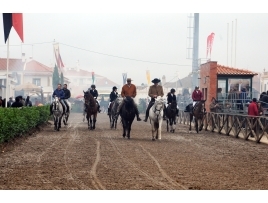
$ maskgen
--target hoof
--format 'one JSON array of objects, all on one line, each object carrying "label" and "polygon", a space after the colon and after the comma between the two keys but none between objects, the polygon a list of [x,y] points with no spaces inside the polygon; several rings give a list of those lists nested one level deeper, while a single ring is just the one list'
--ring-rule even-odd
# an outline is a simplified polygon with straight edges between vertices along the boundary
[{"label": "hoof", "polygon": [[155,141],[155,138],[152,138],[152,141]]}]

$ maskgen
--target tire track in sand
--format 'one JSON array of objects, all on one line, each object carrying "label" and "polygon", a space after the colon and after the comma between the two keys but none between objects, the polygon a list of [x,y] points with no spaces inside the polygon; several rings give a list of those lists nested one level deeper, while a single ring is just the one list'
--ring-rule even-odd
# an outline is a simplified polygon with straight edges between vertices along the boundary
[{"label": "tire track in sand", "polygon": [[107,189],[102,185],[100,180],[98,179],[96,171],[97,171],[97,166],[101,159],[100,150],[100,142],[98,140],[94,139],[97,143],[96,154],[96,158],[92,168],[90,172],[90,175],[92,179],[92,183],[96,189],[100,189],[105,190]]},{"label": "tire track in sand", "polygon": [[133,169],[144,175],[147,179],[151,180],[154,184],[163,186],[165,188],[168,190],[172,190],[173,188],[166,184],[158,181],[153,178],[153,177],[143,170],[138,167],[135,163],[127,159],[121,151],[113,140],[111,136],[110,136],[111,135],[105,132],[102,132],[107,135],[109,135],[107,136],[109,139],[111,144],[114,149],[122,158],[122,160],[132,167],[132,171]]},{"label": "tire track in sand", "polygon": [[71,133],[70,131],[71,138],[72,137],[68,142],[67,146],[65,147],[64,154],[64,163],[67,170],[69,174],[67,175],[69,175],[69,179],[73,180],[76,184],[79,187],[84,190],[85,190],[92,189],[90,188],[83,183],[84,182],[80,180],[74,175],[76,174],[73,174],[69,167],[67,163],[67,153],[68,149],[71,144],[72,143],[73,143],[76,138],[78,134],[78,129],[75,127],[77,127],[79,123],[74,123],[76,124],[72,126],[72,130],[75,132]]},{"label": "tire track in sand", "polygon": [[183,189],[185,190],[189,189],[184,186],[180,184],[175,181],[170,177],[167,175],[164,169],[162,169],[161,165],[159,163],[153,155],[145,149],[144,148],[143,146],[139,144],[139,145],[146,154],[148,154],[149,157],[154,161],[156,165],[163,177],[167,179],[169,183],[171,183],[173,186],[178,187],[178,186]]}]

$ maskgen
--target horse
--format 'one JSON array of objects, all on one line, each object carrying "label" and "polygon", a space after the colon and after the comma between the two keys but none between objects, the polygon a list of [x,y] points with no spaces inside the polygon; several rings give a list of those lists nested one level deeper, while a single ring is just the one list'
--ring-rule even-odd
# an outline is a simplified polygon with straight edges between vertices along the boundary
[{"label": "horse", "polygon": [[86,108],[86,113],[87,113],[86,117],[88,122],[88,129],[93,130],[95,129],[95,125],[97,117],[98,109],[97,109],[98,107],[96,101],[92,95],[88,92],[84,92],[84,96]]},{"label": "horse", "polygon": [[[72,109],[71,102],[69,102],[66,98],[65,102],[66,101],[69,107],[69,111],[64,114],[65,118],[65,120],[66,124],[67,124],[70,113],[70,112]],[[66,106],[66,108],[67,108],[67,107]],[[66,110],[67,112],[67,109]]]},{"label": "horse", "polygon": [[190,124],[189,131],[191,131],[191,123],[193,120],[193,116],[195,119],[194,118],[195,124],[195,128],[197,133],[203,129],[203,123],[204,109],[204,105],[206,100],[202,100],[198,102],[197,102],[194,108],[192,103],[187,106],[186,109],[188,108],[190,115]]},{"label": "horse", "polygon": [[109,115],[110,123],[110,127],[116,129],[117,127],[117,125],[118,115],[116,114],[117,110],[118,107],[123,100],[123,98],[121,97],[117,97],[117,99],[112,102],[111,101],[110,108],[111,110]]},{"label": "horse", "polygon": [[126,99],[125,97],[124,102],[120,110],[121,121],[123,126],[123,137],[127,136],[128,139],[130,139],[130,136],[131,126],[136,114],[135,111],[135,105],[133,100],[130,96],[126,96]]},{"label": "horse", "polygon": [[164,97],[158,96],[155,100],[155,101],[153,105],[150,109],[149,112],[149,116],[152,129],[152,140],[155,141],[155,139],[161,139],[161,129],[163,118],[163,112],[165,100]]},{"label": "horse", "polygon": [[60,101],[59,102],[59,98],[55,96],[54,99],[54,101],[52,103],[52,109],[54,120],[54,130],[58,132],[61,127],[61,121],[63,117],[63,121],[66,126],[65,116],[64,118],[63,116],[64,114],[63,107]]},{"label": "horse", "polygon": [[[167,127],[167,132],[169,132],[169,131],[173,133],[175,132],[177,113],[177,103],[174,99],[171,104],[167,107],[166,112],[167,121],[166,119]],[[170,127],[170,131],[169,129]]]}]

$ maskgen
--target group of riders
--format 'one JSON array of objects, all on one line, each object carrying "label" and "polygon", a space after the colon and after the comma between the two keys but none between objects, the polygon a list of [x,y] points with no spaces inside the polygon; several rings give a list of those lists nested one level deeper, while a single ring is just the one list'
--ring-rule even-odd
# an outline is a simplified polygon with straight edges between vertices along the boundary
[{"label": "group of riders", "polygon": [[[155,99],[159,96],[164,97],[163,87],[159,84],[161,80],[156,78],[151,81],[154,84],[149,87],[148,95],[151,99],[147,107],[144,122],[147,122],[149,115],[149,110],[154,105]],[[64,113],[66,113],[70,111],[69,101],[68,100],[71,96],[70,90],[67,88],[67,84],[64,84],[63,89],[60,83],[57,88],[54,92],[52,96],[57,96],[61,104],[62,104]],[[125,98],[128,96],[132,98],[135,98],[137,94],[136,87],[132,82],[131,78],[127,78],[127,83],[122,88],[121,93],[121,97]],[[173,87],[167,95],[167,103],[164,107],[163,112],[164,112],[163,119],[166,120],[166,110],[171,104],[174,100],[177,104],[175,90]],[[203,93],[200,91],[198,86],[196,86],[192,94],[193,104],[193,109],[197,102],[203,100]],[[111,103],[115,101],[119,95],[117,91],[118,87],[114,86],[110,95],[110,101],[108,105],[108,115],[111,114]],[[98,112],[101,112],[99,103],[97,99],[98,95],[98,92],[94,84],[84,93],[90,93],[94,98],[96,102],[98,108]],[[137,121],[141,121],[141,118],[139,117],[139,113],[137,105],[133,99],[136,117],[137,117]],[[123,100],[118,107],[116,111],[116,115],[118,115],[124,103],[124,99]],[[51,103],[50,110],[50,114],[53,114],[52,108],[53,108]],[[178,107],[176,111],[177,116],[179,116],[179,112]],[[83,115],[85,115],[86,109],[85,105]]]}]

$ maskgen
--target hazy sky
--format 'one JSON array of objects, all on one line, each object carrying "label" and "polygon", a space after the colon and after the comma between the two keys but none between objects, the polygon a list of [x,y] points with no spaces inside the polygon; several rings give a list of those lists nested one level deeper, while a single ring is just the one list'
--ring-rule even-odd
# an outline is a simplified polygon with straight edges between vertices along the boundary
[{"label": "hazy sky", "polygon": [[[10,37],[10,58],[21,58],[21,51],[28,57],[32,56],[36,60],[48,66],[56,63],[53,51],[53,40],[59,43],[62,60],[66,67],[75,67],[79,59],[80,69],[85,69],[107,77],[120,84],[122,83],[122,73],[127,72],[135,84],[147,83],[146,78],[146,70],[150,70],[152,78],[166,76],[167,81],[175,81],[178,74],[181,79],[192,71],[192,60],[187,58],[188,52],[187,50],[190,46],[188,37],[193,35],[189,29],[189,16],[191,12],[183,12],[181,7],[176,13],[172,8],[170,13],[159,10],[153,12],[147,11],[126,13],[120,12],[102,12],[76,13],[72,12],[58,13],[45,9],[42,13],[28,11],[23,12],[24,22],[24,42],[21,47],[20,39],[12,27]],[[211,60],[216,61],[222,65],[233,66],[254,71],[262,71],[267,66],[268,28],[268,14],[252,13],[245,14],[241,13],[218,13],[200,12],[199,17],[199,56],[204,64],[206,60],[207,37],[211,32],[215,33],[211,56]],[[3,30],[0,34],[0,58],[6,58],[7,51]],[[229,24],[228,63],[227,60],[227,23]],[[233,23],[233,44],[232,41],[232,21]],[[4,27],[1,18],[0,27]],[[234,25],[237,19],[237,27]],[[233,51],[230,50],[233,45]]]}]

